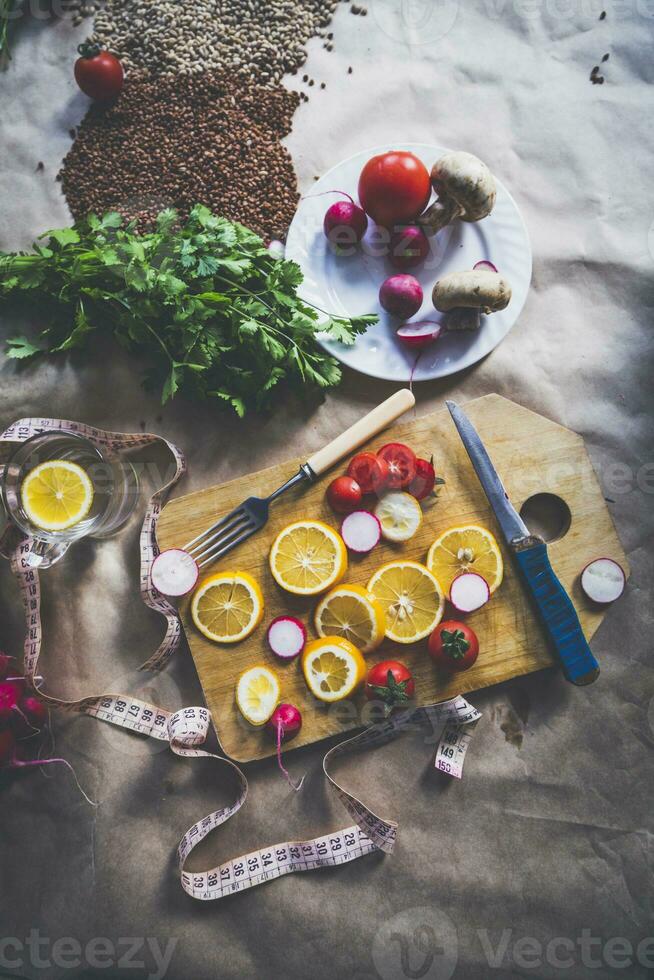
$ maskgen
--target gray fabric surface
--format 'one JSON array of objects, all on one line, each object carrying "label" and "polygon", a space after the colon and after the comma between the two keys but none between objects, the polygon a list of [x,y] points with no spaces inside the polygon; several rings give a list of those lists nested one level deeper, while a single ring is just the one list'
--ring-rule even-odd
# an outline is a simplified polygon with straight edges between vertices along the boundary
[{"label": "gray fabric surface", "polygon": [[[652,934],[652,535],[653,531],[652,346],[652,34],[654,7],[647,0],[543,2],[368,0],[368,17],[353,17],[343,5],[334,19],[335,52],[312,42],[307,72],[327,84],[299,108],[289,143],[304,191],[323,170],[365,146],[413,138],[476,151],[506,183],[523,211],[535,250],[532,291],[519,322],[498,349],[469,373],[418,388],[418,413],[434,409],[452,392],[461,400],[496,391],[583,433],[633,569],[628,592],[608,616],[593,645],[604,672],[593,689],[574,690],[554,673],[535,675],[471,697],[483,714],[462,782],[444,785],[430,769],[432,751],[416,734],[339,766],[345,783],[380,812],[400,820],[399,842],[392,858],[371,857],[342,868],[293,876],[219,903],[196,904],[180,889],[172,856],[180,836],[194,820],[232,798],[233,790],[213,762],[176,760],[167,750],[85,718],[54,718],[57,752],[71,761],[97,808],[87,806],[64,771],[18,773],[0,783],[0,938],[27,939],[32,928],[48,941],[39,953],[51,961],[54,940],[107,937],[117,949],[110,968],[40,966],[27,950],[15,970],[0,964],[0,974],[30,977],[155,975],[152,943],[125,963],[126,936],[174,944],[169,978],[252,977],[473,980],[501,977],[647,977],[654,971],[654,944],[627,951]],[[267,465],[293,451],[310,451],[390,393],[393,387],[350,374],[321,407],[308,413],[291,403],[269,418],[237,422],[181,400],[162,410],[139,386],[139,367],[110,346],[24,371],[1,363],[0,423],[25,415],[58,415],[123,431],[142,423],[185,447],[190,460],[186,491]],[[44,578],[46,643],[41,665],[51,693],[72,697],[119,686],[170,708],[202,702],[199,685],[186,647],[161,677],[144,678],[135,671],[161,638],[161,621],[139,603],[136,521],[123,535],[98,547],[84,545]],[[0,78],[0,248],[26,247],[37,233],[70,220],[54,176],[87,103],[72,81],[71,64],[80,34],[60,19],[25,23],[10,70]],[[194,854],[191,867],[201,868],[268,842],[316,834],[349,822],[326,790],[320,767],[322,746],[289,755],[292,770],[309,773],[304,791],[292,795],[270,762],[248,766],[252,794],[244,810]],[[4,563],[0,571],[1,646],[19,652],[23,624],[16,591]],[[588,75],[606,51],[605,85],[592,85]]]}]

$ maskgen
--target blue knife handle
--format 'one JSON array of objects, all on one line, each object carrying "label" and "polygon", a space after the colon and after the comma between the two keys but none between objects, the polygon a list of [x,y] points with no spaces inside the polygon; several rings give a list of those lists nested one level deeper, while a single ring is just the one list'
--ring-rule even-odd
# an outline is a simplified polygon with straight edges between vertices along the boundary
[{"label": "blue knife handle", "polygon": [[592,684],[599,674],[599,666],[586,640],[573,603],[554,572],[550,563],[546,545],[540,538],[532,537],[516,544],[515,558],[534,601],[541,621],[552,648],[561,661],[566,678],[576,685]]}]

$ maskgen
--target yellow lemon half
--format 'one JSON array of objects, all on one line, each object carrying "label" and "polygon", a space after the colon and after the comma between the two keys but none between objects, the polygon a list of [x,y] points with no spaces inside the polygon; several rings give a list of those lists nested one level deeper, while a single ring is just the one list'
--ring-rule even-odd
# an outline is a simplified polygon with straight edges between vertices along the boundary
[{"label": "yellow lemon half", "polygon": [[247,669],[239,676],[236,687],[236,702],[239,709],[249,723],[259,726],[265,724],[272,715],[279,701],[280,695],[280,687],[278,679],[272,670],[262,665]]},{"label": "yellow lemon half", "polygon": [[314,696],[324,702],[335,702],[348,697],[356,690],[366,675],[366,665],[361,651],[345,638],[337,636],[328,636],[308,643],[302,656],[302,668],[307,685]]},{"label": "yellow lemon half", "polygon": [[453,578],[465,572],[474,572],[482,576],[488,584],[491,595],[498,587],[503,580],[503,560],[497,541],[487,529],[477,525],[451,527],[438,537],[431,546],[428,553],[426,564],[442,585],[448,595]]},{"label": "yellow lemon half", "polygon": [[213,574],[200,584],[194,593],[191,604],[191,613],[193,621],[200,632],[209,639],[218,643],[235,643],[250,635],[262,619],[264,608],[263,595],[257,582],[249,573],[237,571],[224,571]]},{"label": "yellow lemon half", "polygon": [[382,642],[385,634],[385,614],[383,608],[373,595],[360,585],[340,585],[330,590],[322,599],[316,609],[314,620],[316,630],[319,636],[340,636],[350,641],[364,653],[370,652]]},{"label": "yellow lemon half", "polygon": [[269,559],[271,571],[278,584],[287,591],[299,595],[316,595],[328,589],[341,579],[347,570],[347,553],[345,545],[339,533],[327,524],[316,520],[304,520],[290,524],[282,530],[273,543]]},{"label": "yellow lemon half", "polygon": [[87,516],[93,503],[94,489],[91,480],[85,470],[77,464],[66,460],[49,460],[38,465],[28,473],[21,486],[21,500],[24,511],[31,522],[38,528],[51,531],[64,530],[74,526]]},{"label": "yellow lemon half", "polygon": [[408,560],[398,560],[384,565],[374,573],[368,584],[368,589],[383,606],[386,616],[386,637],[402,644],[412,643],[427,637],[442,619],[445,601],[443,591],[436,577],[423,564]]}]

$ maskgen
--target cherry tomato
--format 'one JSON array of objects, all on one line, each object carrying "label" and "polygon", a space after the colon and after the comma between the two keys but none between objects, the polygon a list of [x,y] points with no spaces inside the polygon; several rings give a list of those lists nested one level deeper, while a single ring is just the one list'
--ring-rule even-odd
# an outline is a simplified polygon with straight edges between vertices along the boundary
[{"label": "cherry tomato", "polygon": [[377,456],[387,463],[389,471],[386,489],[404,489],[409,486],[416,474],[416,457],[413,451],[406,445],[399,443],[387,443],[377,451]]},{"label": "cherry tomato", "polygon": [[394,707],[404,705],[413,696],[415,689],[414,681],[411,673],[405,665],[400,662],[392,660],[385,660],[371,667],[367,674],[365,686],[365,693],[368,700],[380,700],[384,702],[387,715]]},{"label": "cherry tomato", "polygon": [[349,476],[341,476],[332,481],[327,490],[327,500],[332,509],[338,513],[347,513],[353,511],[360,505],[362,498],[362,492],[361,488],[357,482]]},{"label": "cherry tomato", "polygon": [[416,467],[415,474],[408,487],[408,491],[419,501],[423,500],[431,494],[434,488],[436,480],[436,476],[432,458],[430,461],[420,457],[416,461]]},{"label": "cherry tomato", "polygon": [[465,623],[453,620],[448,620],[440,623],[431,634],[429,641],[429,652],[433,660],[438,666],[450,671],[463,671],[469,669],[476,661],[479,650],[478,638],[472,629]]},{"label": "cherry tomato", "polygon": [[80,89],[89,97],[98,101],[108,101],[118,96],[122,89],[124,77],[121,62],[112,54],[103,50],[96,44],[87,43],[78,45],[79,58],[75,61],[74,71],[75,78]]},{"label": "cherry tomato", "polygon": [[396,224],[406,224],[416,219],[427,205],[431,192],[430,176],[425,166],[414,154],[404,151],[392,151],[372,157],[364,166],[359,179],[358,192],[362,207],[377,223],[392,229]]},{"label": "cherry tomato", "polygon": [[380,491],[386,487],[389,473],[389,468],[387,462],[371,452],[363,452],[354,456],[347,469],[347,475],[353,478],[360,485],[363,494]]}]

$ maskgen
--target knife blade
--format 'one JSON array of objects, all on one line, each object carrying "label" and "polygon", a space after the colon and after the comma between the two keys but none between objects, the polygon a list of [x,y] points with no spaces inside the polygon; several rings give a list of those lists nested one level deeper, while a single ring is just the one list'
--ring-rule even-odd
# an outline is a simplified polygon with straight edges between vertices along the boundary
[{"label": "knife blade", "polygon": [[522,576],[523,582],[535,605],[540,621],[550,645],[561,662],[566,678],[575,685],[588,685],[599,676],[599,666],[586,640],[574,605],[556,575],[550,563],[545,540],[532,534],[512,504],[501,480],[476,430],[464,411],[455,402],[447,400],[446,404],[482,487],[487,497]]}]

